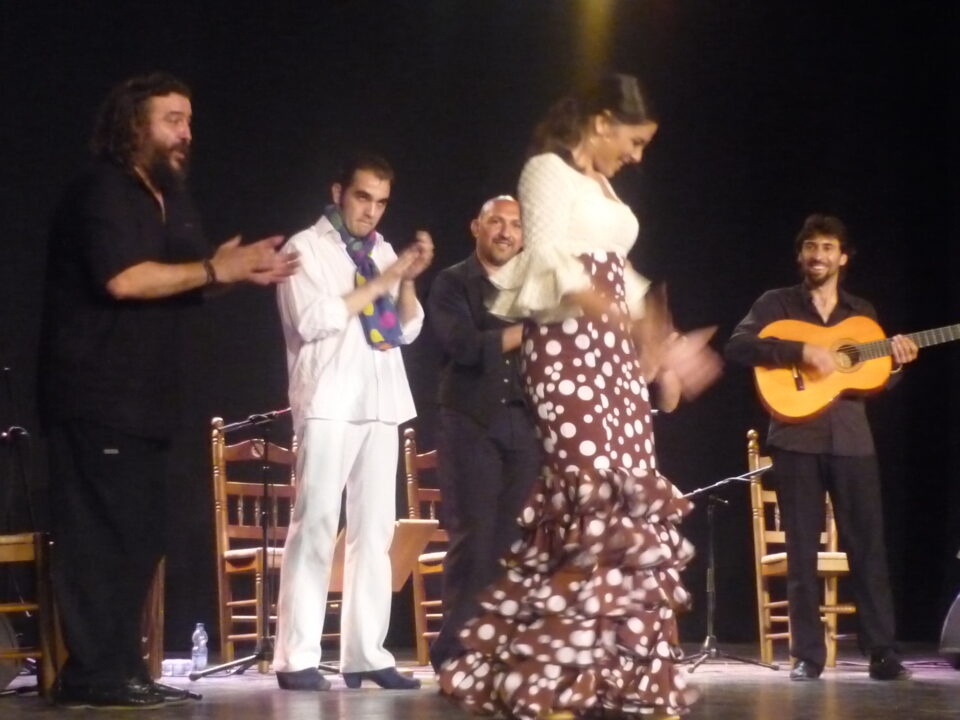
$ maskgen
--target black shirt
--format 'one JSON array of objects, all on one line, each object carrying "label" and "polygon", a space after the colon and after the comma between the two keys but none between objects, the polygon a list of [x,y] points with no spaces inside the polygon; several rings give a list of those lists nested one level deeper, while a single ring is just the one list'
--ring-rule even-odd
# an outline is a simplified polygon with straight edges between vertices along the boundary
[{"label": "black shirt", "polygon": [[145,261],[176,263],[200,260],[209,254],[193,204],[185,191],[164,192],[164,212],[140,179],[109,162],[99,161],[70,184],[56,212],[51,233],[41,354],[41,401],[44,421],[91,420],[142,437],[167,437],[176,422],[178,389],[177,379],[182,310],[200,301],[199,290],[157,300],[116,300],[106,290],[107,282],[122,271]]},{"label": "black shirt", "polygon": [[[768,291],[760,297],[735,329],[725,348],[727,360],[748,366],[785,367],[801,363],[803,343],[773,338],[758,338],[758,333],[767,325],[780,319],[794,319],[826,327],[833,326],[852,316],[866,316],[876,321],[876,312],[869,302],[840,289],[836,306],[825,324],[814,305],[808,287],[801,285]],[[856,456],[873,455],[875,450],[862,396],[842,395],[824,411],[804,422],[788,423],[771,418],[767,441],[768,445],[795,452]]]},{"label": "black shirt", "polygon": [[525,402],[518,369],[519,351],[502,352],[502,330],[512,324],[488,313],[484,300],[495,290],[476,256],[472,255],[467,259],[440,272],[433,281],[428,302],[428,317],[444,351],[444,363],[439,390],[439,404],[469,415],[486,427],[501,406]]}]

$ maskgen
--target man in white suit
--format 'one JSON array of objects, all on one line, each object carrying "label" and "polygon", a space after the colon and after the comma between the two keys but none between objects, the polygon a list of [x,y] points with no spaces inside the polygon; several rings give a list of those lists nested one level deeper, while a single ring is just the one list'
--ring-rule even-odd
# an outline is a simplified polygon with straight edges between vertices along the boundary
[{"label": "man in white suit", "polygon": [[301,267],[277,296],[285,337],[290,382],[289,393],[296,431],[301,440],[297,461],[298,496],[285,548],[280,585],[278,630],[274,664],[280,687],[289,690],[326,690],[331,685],[318,672],[325,607],[343,491],[346,487],[346,554],[341,629],[341,672],[348,687],[359,687],[364,678],[390,689],[415,689],[419,682],[398,674],[392,654],[384,648],[391,606],[391,572],[389,552],[394,527],[399,424],[416,415],[399,346],[413,341],[421,330],[424,314],[415,292],[414,280],[432,261],[433,245],[427,232],[418,232],[416,242],[398,255],[375,229],[388,203],[394,173],[384,158],[361,154],[350,161],[331,188],[333,201],[316,224],[292,237],[287,245],[301,256]]}]

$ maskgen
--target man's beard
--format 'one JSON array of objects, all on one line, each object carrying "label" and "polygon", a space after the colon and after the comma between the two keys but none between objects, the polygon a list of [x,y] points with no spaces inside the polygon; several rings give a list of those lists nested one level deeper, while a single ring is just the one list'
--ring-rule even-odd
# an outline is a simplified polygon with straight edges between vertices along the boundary
[{"label": "man's beard", "polygon": [[840,273],[834,272],[828,272],[818,277],[815,276],[805,268],[801,268],[801,276],[804,282],[811,288],[817,288],[823,286],[832,278],[836,277]]},{"label": "man's beard", "polygon": [[[145,173],[160,192],[174,191],[183,188],[188,173],[190,148],[186,143],[169,148],[163,148],[152,144],[143,167]],[[172,164],[171,156],[174,151],[179,151],[183,153],[183,159],[178,168]]]}]

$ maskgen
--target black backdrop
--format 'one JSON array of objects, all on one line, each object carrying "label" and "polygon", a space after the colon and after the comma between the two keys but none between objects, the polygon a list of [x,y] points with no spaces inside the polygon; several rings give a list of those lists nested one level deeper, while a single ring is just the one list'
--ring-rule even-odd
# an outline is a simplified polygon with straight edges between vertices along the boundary
[{"label": "black backdrop", "polygon": [[[791,240],[807,212],[828,210],[845,218],[861,247],[847,284],[874,301],[891,333],[959,322],[956,141],[957,12],[950,2],[848,3],[580,0],[259,3],[227,2],[24,3],[0,2],[0,73],[6,110],[0,114],[0,362],[9,367],[13,401],[0,391],[0,427],[17,422],[35,431],[34,385],[47,221],[62,186],[82,163],[95,108],[116,80],[160,68],[184,78],[195,90],[195,157],[192,181],[210,239],[296,231],[314,221],[327,197],[326,183],[343,148],[359,145],[380,149],[399,170],[393,200],[381,228],[397,244],[425,225],[435,235],[438,269],[462,258],[472,247],[466,223],[486,196],[513,191],[531,126],[548,103],[590,68],[605,65],[642,75],[661,116],[661,129],[640,170],[626,170],[615,185],[641,217],[642,234],[632,259],[651,278],[668,280],[677,321],[683,328],[716,323],[721,342],[761,290],[794,282]],[[183,360],[184,408],[172,475],[166,641],[183,649],[195,620],[215,621],[211,510],[206,438],[212,414],[231,420],[286,404],[282,340],[271,291],[244,287],[210,303],[192,320],[194,340]],[[931,641],[960,582],[960,462],[958,417],[959,347],[926,351],[897,389],[870,402],[883,470],[890,552],[902,638]],[[695,403],[657,422],[661,464],[679,487],[688,490],[744,469],[744,431],[766,425],[746,372],[730,367],[721,381]],[[719,521],[719,636],[723,642],[755,638],[748,503],[744,489],[734,488]],[[437,352],[428,332],[406,354],[425,446],[432,440]],[[0,521],[5,529],[28,525],[25,496],[8,449],[0,448]],[[685,640],[704,635],[702,557],[686,573],[699,605],[682,621]],[[43,447],[34,431],[31,497],[45,523]],[[391,643],[411,644],[408,594],[397,598]],[[685,532],[702,547],[706,520],[701,508],[686,521]]]}]

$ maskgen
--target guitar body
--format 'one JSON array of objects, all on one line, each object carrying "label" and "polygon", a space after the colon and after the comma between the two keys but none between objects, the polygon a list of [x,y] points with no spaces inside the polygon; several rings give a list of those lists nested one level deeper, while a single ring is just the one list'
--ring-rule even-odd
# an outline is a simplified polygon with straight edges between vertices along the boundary
[{"label": "guitar body", "polygon": [[770,337],[810,343],[828,347],[834,352],[840,370],[825,377],[811,376],[805,368],[754,368],[757,388],[762,401],[772,415],[785,422],[801,422],[814,416],[825,409],[844,392],[868,392],[878,390],[886,384],[892,369],[892,360],[889,355],[864,361],[851,360],[841,349],[856,344],[885,339],[884,332],[874,320],[862,316],[853,316],[834,326],[824,327],[796,320],[785,319],[771,323],[758,334],[762,338]]}]

